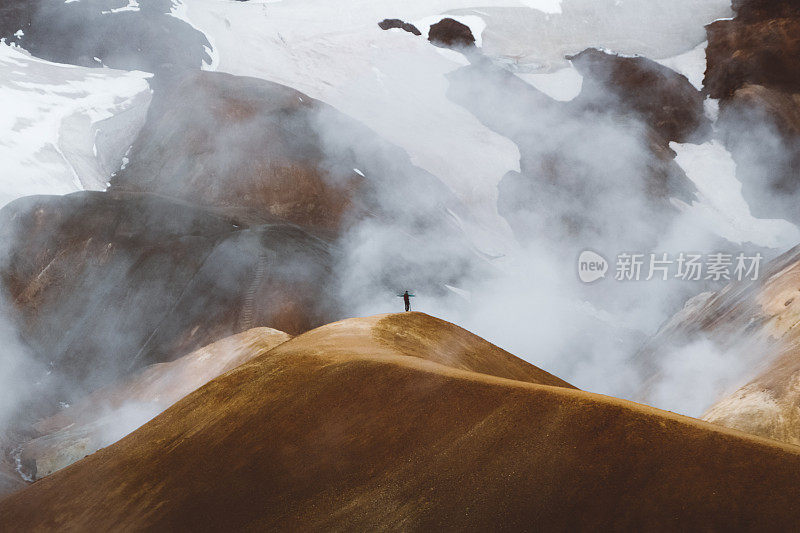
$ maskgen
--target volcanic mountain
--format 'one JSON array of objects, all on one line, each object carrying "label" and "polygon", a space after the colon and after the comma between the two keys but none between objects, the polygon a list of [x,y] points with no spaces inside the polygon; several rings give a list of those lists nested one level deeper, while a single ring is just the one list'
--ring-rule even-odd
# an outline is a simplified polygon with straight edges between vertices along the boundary
[{"label": "volcanic mountain", "polygon": [[255,328],[239,334],[223,339],[171,362],[152,365],[122,382],[99,389],[76,404],[63,409],[58,414],[38,422],[34,427],[39,436],[16,450],[20,472],[28,479],[38,479],[50,474],[119,439],[207,382],[244,363],[256,355],[290,339],[288,334],[269,328]]},{"label": "volcanic mountain", "polygon": [[194,392],[126,438],[0,501],[0,529],[249,529],[444,529],[493,530],[601,528],[605,529],[710,528],[714,529],[789,528],[798,520],[796,470],[800,465],[800,449],[624,401],[583,392],[452,325],[419,313],[346,320],[323,326],[267,351]]}]

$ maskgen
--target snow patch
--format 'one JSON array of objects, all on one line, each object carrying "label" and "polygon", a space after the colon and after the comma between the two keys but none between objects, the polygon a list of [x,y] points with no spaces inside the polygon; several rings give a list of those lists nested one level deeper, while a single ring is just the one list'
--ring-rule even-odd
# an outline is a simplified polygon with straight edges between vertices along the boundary
[{"label": "snow patch", "polygon": [[537,89],[552,98],[559,101],[571,101],[580,94],[583,82],[583,77],[574,67],[570,66],[550,73],[516,73],[517,76]]},{"label": "snow patch", "polygon": [[128,11],[140,11],[139,4],[136,0],[129,0],[128,4],[125,6],[108,10],[101,11],[102,14],[110,14]]},{"label": "snow patch", "polygon": [[658,60],[657,62],[687,77],[691,84],[699,90],[703,90],[703,83],[706,67],[706,56],[707,40],[688,52],[669,58]]},{"label": "snow patch", "polygon": [[719,116],[719,99],[713,99],[709,97],[704,102],[704,113],[707,118],[713,122],[716,122]]},{"label": "snow patch", "polygon": [[[3,171],[0,175],[0,206],[22,196],[37,194],[63,194],[83,189],[102,190],[114,164],[110,160],[122,155],[114,153],[130,145],[142,123],[151,92],[146,79],[152,75],[141,72],[126,72],[109,69],[93,69],[51,63],[31,56],[19,48],[2,44],[0,48],[0,130],[7,132],[0,140],[0,159],[3,163]],[[127,137],[120,142],[114,138],[103,138],[103,143],[95,143],[103,136],[97,125],[104,120],[114,120],[120,114],[126,115],[119,120],[130,121],[126,126],[114,130]],[[135,109],[139,112],[124,113]]]},{"label": "snow patch", "polygon": [[676,161],[698,189],[698,200],[690,205],[680,205],[690,216],[694,217],[703,225],[729,241],[739,244],[747,242],[771,248],[786,249],[800,241],[800,229],[786,220],[778,219],[758,219],[752,216],[748,205],[743,197],[741,184],[736,177],[736,165],[731,155],[719,141],[712,141],[701,145],[670,143],[670,147],[677,153]]}]

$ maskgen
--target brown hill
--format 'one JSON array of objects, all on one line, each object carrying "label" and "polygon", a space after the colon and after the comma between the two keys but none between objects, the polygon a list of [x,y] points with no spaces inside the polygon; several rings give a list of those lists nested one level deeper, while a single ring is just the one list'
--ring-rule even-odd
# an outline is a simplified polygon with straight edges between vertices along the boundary
[{"label": "brown hill", "polygon": [[253,357],[290,339],[288,334],[269,328],[256,328],[228,337],[171,362],[152,365],[122,382],[102,388],[78,403],[36,424],[37,437],[17,449],[22,471],[31,480],[41,478],[69,465],[89,454],[118,440],[202,385],[246,362]]},{"label": "brown hill", "polygon": [[[800,450],[632,403],[543,383],[564,382],[524,365],[468,333],[418,313],[349,320],[325,326],[283,344],[201,388],[128,437],[0,502],[0,529],[320,530],[431,529],[471,530],[600,529],[782,529],[793,527],[800,517],[795,471],[800,467]],[[528,383],[475,371],[491,369],[500,374],[527,375]]]}]

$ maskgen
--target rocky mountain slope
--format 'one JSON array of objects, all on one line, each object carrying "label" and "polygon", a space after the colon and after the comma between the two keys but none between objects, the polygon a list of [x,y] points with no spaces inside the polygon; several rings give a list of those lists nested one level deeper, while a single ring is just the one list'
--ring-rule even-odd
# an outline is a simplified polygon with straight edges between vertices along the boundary
[{"label": "rocky mountain slope", "polygon": [[767,4],[756,0],[734,1],[737,17],[715,22],[708,27],[707,68],[705,78],[706,92],[713,98],[720,98],[720,126],[726,143],[739,167],[738,173],[743,185],[743,191],[757,216],[781,216],[793,221],[799,220],[795,199],[799,189],[795,169],[800,159],[796,96],[800,90],[800,80],[793,65],[800,49],[800,14],[794,2],[782,1]]},{"label": "rocky mountain slope", "polygon": [[734,318],[740,320],[747,319],[751,325],[746,331],[745,335],[752,338],[761,338],[762,348],[750,358],[751,363],[745,375],[746,382],[738,389],[721,398],[710,407],[703,416],[705,420],[751,433],[794,444],[800,444],[800,340],[796,326],[800,323],[800,311],[794,303],[800,291],[800,262],[796,250],[786,256],[779,271],[774,273],[764,284],[751,288],[750,299],[754,305],[749,306],[743,303],[732,307]]},{"label": "rocky mountain slope", "polygon": [[49,377],[38,383],[44,396],[71,403],[77,396],[107,384],[145,365],[172,360],[204,345],[255,326],[267,324],[296,334],[329,321],[332,302],[317,297],[332,278],[330,244],[292,224],[245,225],[226,214],[149,194],[85,192],[61,197],[29,197],[18,200],[0,210],[3,248],[2,284],[17,312],[19,332],[30,348],[30,355],[47,368]]},{"label": "rocky mountain slope", "polygon": [[727,370],[718,374],[719,380],[712,387],[711,402],[705,405],[703,419],[729,427],[795,444],[800,443],[798,417],[797,386],[800,339],[797,328],[800,318],[798,305],[800,290],[800,259],[796,248],[769,264],[758,281],[732,283],[716,293],[702,294],[691,300],[681,312],[675,315],[643,349],[638,356],[638,363],[646,368],[652,377],[642,390],[640,398],[646,402],[654,402],[662,372],[669,372],[670,362],[683,353],[689,356],[694,352],[714,351],[716,363]]}]

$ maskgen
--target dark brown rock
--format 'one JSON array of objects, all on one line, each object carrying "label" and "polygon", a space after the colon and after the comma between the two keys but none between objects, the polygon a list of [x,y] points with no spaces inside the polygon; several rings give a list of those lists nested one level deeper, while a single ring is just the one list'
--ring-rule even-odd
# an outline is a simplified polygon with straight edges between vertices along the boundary
[{"label": "dark brown rock", "polygon": [[645,57],[625,57],[590,48],[574,56],[568,56],[577,70],[585,77],[581,94],[575,102],[597,110],[614,109],[623,114],[636,113],[666,141],[685,142],[696,142],[707,136],[710,131],[710,123],[704,114],[703,95],[682,75]]},{"label": "dark brown rock", "polygon": [[795,0],[732,0],[732,8],[736,12],[738,20],[755,20],[772,18],[793,17],[800,16],[800,4]]},{"label": "dark brown rock", "polygon": [[417,27],[410,23],[405,22],[399,19],[385,19],[378,24],[380,28],[384,30],[395,29],[402,29],[407,32],[411,33],[417,36],[421,36],[421,33]]},{"label": "dark brown rock", "polygon": [[791,92],[800,91],[800,71],[797,67],[800,56],[800,18],[788,17],[751,19],[737,17],[733,20],[717,21],[707,27],[708,45],[706,52],[707,66],[704,84],[710,97],[719,99],[729,97],[739,88],[747,84],[761,85]]},{"label": "dark brown rock", "polygon": [[430,26],[428,41],[435,45],[447,48],[454,48],[459,49],[475,47],[475,39],[469,27],[451,18],[445,18],[439,22]]}]

